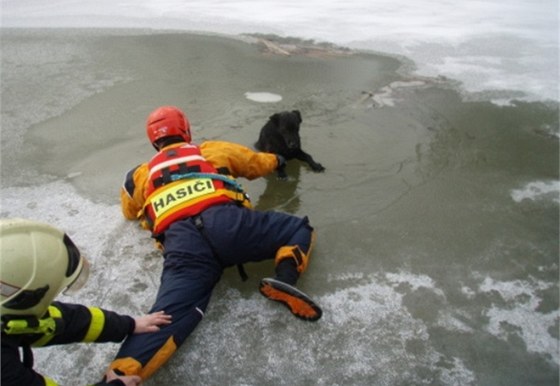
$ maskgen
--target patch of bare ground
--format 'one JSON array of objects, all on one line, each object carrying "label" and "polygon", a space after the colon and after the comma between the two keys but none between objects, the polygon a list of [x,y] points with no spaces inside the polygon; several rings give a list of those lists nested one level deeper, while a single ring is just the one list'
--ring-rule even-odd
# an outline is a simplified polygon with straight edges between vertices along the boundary
[{"label": "patch of bare ground", "polygon": [[253,38],[263,54],[270,55],[293,56],[305,56],[317,58],[348,56],[355,54],[351,49],[340,47],[330,43],[318,43],[312,40],[305,40],[289,37],[284,38],[273,35],[253,34],[248,36]]}]

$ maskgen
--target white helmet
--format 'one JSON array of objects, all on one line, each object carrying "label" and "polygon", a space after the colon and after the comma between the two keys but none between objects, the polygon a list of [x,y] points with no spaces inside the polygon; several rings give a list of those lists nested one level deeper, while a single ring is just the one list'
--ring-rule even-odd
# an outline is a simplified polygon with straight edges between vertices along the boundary
[{"label": "white helmet", "polygon": [[42,317],[51,303],[59,293],[68,289],[77,290],[85,284],[89,271],[89,265],[86,259],[80,255],[79,250],[65,233],[49,225],[29,220],[17,219],[0,219],[0,267],[1,315],[20,315]]}]

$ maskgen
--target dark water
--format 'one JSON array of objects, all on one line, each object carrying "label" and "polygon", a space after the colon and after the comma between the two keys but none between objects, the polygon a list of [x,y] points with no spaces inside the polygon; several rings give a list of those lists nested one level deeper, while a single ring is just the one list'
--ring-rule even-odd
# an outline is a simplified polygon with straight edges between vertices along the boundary
[{"label": "dark water", "polygon": [[[269,263],[246,267],[251,279],[243,284],[234,270],[225,273],[204,321],[165,368],[145,385],[244,385],[557,385],[559,357],[559,142],[558,104],[519,102],[503,107],[486,102],[464,102],[448,80],[418,78],[406,75],[397,59],[373,55],[311,57],[303,55],[281,56],[263,52],[257,45],[213,36],[101,30],[2,30],[2,216],[22,216],[48,221],[68,230],[90,257],[94,270],[87,287],[74,299],[134,314],[146,312],[155,296],[161,261],[146,234],[121,218],[117,195],[125,171],[154,154],[144,137],[144,118],[157,105],[174,104],[183,107],[191,120],[195,142],[216,138],[252,145],[269,115],[280,110],[299,109],[303,116],[302,137],[303,147],[328,169],[320,175],[294,160],[288,167],[289,181],[278,181],[274,177],[245,183],[258,209],[272,209],[309,216],[318,233],[318,243],[309,270],[299,284],[325,308],[320,323],[301,323],[275,304],[268,303],[256,291],[258,280],[273,271]],[[93,382],[117,350],[116,344],[37,350],[37,368],[65,384]],[[258,103],[244,97],[245,92],[269,92],[283,96],[280,103]],[[56,362],[49,355],[64,351]]]}]

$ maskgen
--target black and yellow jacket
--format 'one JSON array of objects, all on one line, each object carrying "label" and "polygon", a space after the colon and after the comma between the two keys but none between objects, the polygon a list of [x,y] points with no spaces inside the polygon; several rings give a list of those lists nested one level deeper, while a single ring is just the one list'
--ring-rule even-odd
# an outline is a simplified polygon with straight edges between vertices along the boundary
[{"label": "black and yellow jacket", "polygon": [[[119,342],[135,330],[135,323],[133,318],[95,307],[87,307],[82,305],[55,302],[49,307],[47,315],[40,320],[40,327],[37,326],[37,320],[12,319],[2,318],[1,353],[1,386],[42,386],[58,385],[55,381],[34,371],[31,347],[38,347],[81,342]],[[99,383],[95,385],[122,385],[121,381],[110,383]],[[20,348],[23,352],[23,357],[20,353]],[[38,332],[33,332],[34,328]]]}]

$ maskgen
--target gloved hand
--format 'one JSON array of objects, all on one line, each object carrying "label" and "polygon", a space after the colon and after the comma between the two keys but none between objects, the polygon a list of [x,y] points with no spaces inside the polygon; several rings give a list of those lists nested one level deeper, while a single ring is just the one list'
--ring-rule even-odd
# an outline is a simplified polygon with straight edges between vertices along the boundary
[{"label": "gloved hand", "polygon": [[279,154],[276,154],[277,160],[277,164],[278,164],[276,169],[278,178],[282,180],[286,180],[287,179],[287,175],[285,171],[285,168],[287,163],[286,158]]}]

